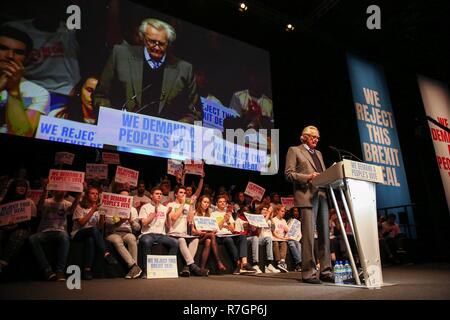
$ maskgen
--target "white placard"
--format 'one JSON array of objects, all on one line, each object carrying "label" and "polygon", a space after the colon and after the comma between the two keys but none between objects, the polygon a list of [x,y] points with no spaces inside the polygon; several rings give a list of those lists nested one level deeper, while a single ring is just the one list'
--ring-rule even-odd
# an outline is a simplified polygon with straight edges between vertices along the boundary
[{"label": "white placard", "polygon": [[202,176],[204,173],[204,166],[203,162],[199,163],[192,163],[188,162],[186,163],[185,164],[185,173],[187,174],[198,175]]},{"label": "white placard", "polygon": [[121,218],[129,218],[132,206],[133,196],[129,196],[111,193],[103,192],[101,198],[101,205],[99,209],[99,213],[104,213],[108,217],[118,216]]},{"label": "white placard", "polygon": [[8,203],[0,206],[0,226],[4,226],[6,225],[13,224],[25,221],[31,220],[32,206],[32,199],[27,199],[25,200],[17,201]]},{"label": "white placard", "polygon": [[67,152],[59,152],[55,153],[55,164],[63,164],[72,165],[74,160],[75,154]]},{"label": "white placard", "polygon": [[83,192],[83,187],[84,177],[85,173],[84,172],[65,170],[61,170],[51,169],[49,175],[49,181],[47,186],[47,190],[55,190],[77,192]]},{"label": "white placard", "polygon": [[244,193],[245,194],[253,198],[256,198],[260,202],[265,192],[265,189],[258,185],[254,183],[250,182],[248,182],[247,186]]},{"label": "white placard", "polygon": [[281,197],[281,204],[286,207],[286,210],[290,210],[291,208],[295,206],[294,203],[294,198],[292,197]]},{"label": "white placard", "polygon": [[299,220],[295,219],[294,220],[294,221],[290,227],[290,228],[286,235],[287,238],[291,238],[293,239],[297,238],[301,236],[301,224]]},{"label": "white placard", "polygon": [[267,228],[268,228],[268,225],[266,220],[263,215],[259,214],[256,214],[244,213],[247,219],[249,224],[256,227]]},{"label": "white placard", "polygon": [[206,231],[214,231],[219,229],[216,219],[210,217],[194,216],[194,223],[197,230]]},{"label": "white placard", "polygon": [[115,181],[119,183],[127,183],[131,186],[137,187],[137,184],[139,175],[139,171],[134,170],[120,166],[117,166],[115,178]]},{"label": "white placard", "polygon": [[114,153],[102,152],[102,162],[105,164],[120,164],[120,155],[116,153]]},{"label": "white placard", "polygon": [[178,278],[177,259],[176,255],[147,255],[147,279],[168,278]]},{"label": "white placard", "polygon": [[86,174],[85,178],[88,179],[107,179],[108,175],[108,165],[106,164],[86,163]]},{"label": "white placard", "polygon": [[167,164],[167,174],[169,174],[175,176],[181,176],[183,169],[183,164],[181,161],[170,159],[168,159]]}]

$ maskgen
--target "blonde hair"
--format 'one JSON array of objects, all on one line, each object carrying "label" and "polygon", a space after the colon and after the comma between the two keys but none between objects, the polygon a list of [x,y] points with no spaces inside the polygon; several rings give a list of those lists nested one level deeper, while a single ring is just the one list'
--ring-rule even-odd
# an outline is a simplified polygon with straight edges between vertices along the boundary
[{"label": "blonde hair", "polygon": [[300,139],[303,144],[306,140],[306,137],[303,136],[305,135],[311,134],[311,131],[315,131],[319,132],[318,128],[312,125],[308,125],[310,126],[306,126],[303,130]]}]

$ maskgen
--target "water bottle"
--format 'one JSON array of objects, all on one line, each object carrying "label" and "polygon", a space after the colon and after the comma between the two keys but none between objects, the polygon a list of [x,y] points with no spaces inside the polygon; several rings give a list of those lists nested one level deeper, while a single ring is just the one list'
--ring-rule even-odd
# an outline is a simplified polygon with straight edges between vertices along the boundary
[{"label": "water bottle", "polygon": [[334,280],[335,284],[343,284],[342,272],[343,270],[341,263],[341,261],[336,261],[336,263],[333,269],[334,273]]},{"label": "water bottle", "polygon": [[350,265],[348,260],[346,260],[344,264],[345,275],[344,282],[350,283],[352,278],[353,278],[353,273]]}]

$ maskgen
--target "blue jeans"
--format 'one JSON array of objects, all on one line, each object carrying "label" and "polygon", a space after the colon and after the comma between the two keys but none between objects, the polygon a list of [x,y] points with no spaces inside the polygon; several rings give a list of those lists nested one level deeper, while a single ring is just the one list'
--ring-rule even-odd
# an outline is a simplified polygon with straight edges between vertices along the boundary
[{"label": "blue jeans", "polygon": [[233,262],[237,262],[240,258],[247,257],[247,237],[244,235],[237,235],[239,236],[225,237],[216,237],[218,244],[224,244],[230,254],[232,258]]},{"label": "blue jeans", "polygon": [[51,271],[51,267],[45,255],[42,244],[49,242],[57,242],[57,255],[56,272],[64,272],[69,251],[70,241],[69,234],[65,231],[49,231],[47,232],[41,232],[31,235],[29,239],[30,244],[39,266],[42,271]]},{"label": "blue jeans", "polygon": [[78,230],[73,239],[75,241],[80,241],[84,242],[84,267],[90,268],[93,264],[95,256],[96,249],[104,255],[106,251],[105,243],[102,235],[100,231],[95,227],[88,227],[90,228],[85,228]]},{"label": "blue jeans", "polygon": [[151,247],[155,244],[159,243],[163,245],[168,248],[168,255],[177,255],[178,251],[178,240],[174,238],[161,234],[149,233],[151,234],[146,234],[142,235],[139,239],[139,245],[140,263],[142,270],[146,271],[147,263],[147,255],[151,255]]},{"label": "blue jeans", "polygon": [[288,241],[288,246],[290,250],[293,260],[296,265],[300,263],[301,263],[301,245],[299,241],[291,240]]},{"label": "blue jeans", "polygon": [[272,238],[268,237],[260,238],[256,236],[250,236],[252,237],[247,237],[247,241],[251,241],[252,252],[252,256],[253,264],[257,264],[259,261],[259,245],[265,245],[266,249],[266,259],[269,260],[273,260],[273,247]]}]

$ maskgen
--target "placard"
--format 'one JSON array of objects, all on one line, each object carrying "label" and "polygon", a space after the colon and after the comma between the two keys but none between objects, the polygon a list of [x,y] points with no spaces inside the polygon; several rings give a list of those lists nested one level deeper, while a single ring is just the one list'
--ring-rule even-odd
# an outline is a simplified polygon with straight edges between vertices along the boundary
[{"label": "placard", "polygon": [[72,165],[74,160],[75,154],[67,152],[59,152],[55,153],[55,164],[63,164]]},{"label": "placard", "polygon": [[116,153],[114,153],[102,152],[102,162],[105,164],[120,164],[120,155]]},{"label": "placard", "polygon": [[177,259],[177,255],[147,255],[147,279],[168,278],[178,278]]},{"label": "placard", "polygon": [[86,179],[107,179],[108,175],[108,165],[106,164],[86,163]]},{"label": "placard", "polygon": [[27,199],[25,200],[17,201],[8,203],[0,206],[0,226],[6,226],[4,225],[14,224],[25,221],[31,220],[32,206],[32,199]]},{"label": "placard", "polygon": [[250,225],[257,227],[263,228],[267,228],[269,227],[266,220],[263,215],[259,214],[255,214],[245,213],[244,214],[248,221]]},{"label": "placard", "polygon": [[103,192],[101,196],[101,205],[99,209],[99,213],[103,213],[108,217],[118,216],[121,218],[129,218],[131,210],[132,204],[133,196],[129,196],[111,193]]},{"label": "placard", "polygon": [[253,198],[256,198],[260,202],[265,192],[265,189],[254,183],[250,182],[248,182],[247,186],[244,193],[245,194]]},{"label": "placard", "polygon": [[137,184],[139,175],[139,171],[134,170],[120,166],[117,166],[115,178],[115,181],[119,183],[127,183],[131,186],[137,187]]},{"label": "placard", "polygon": [[216,219],[210,217],[194,216],[194,223],[197,230],[206,231],[214,231],[219,229]]},{"label": "placard", "polygon": [[47,186],[47,190],[55,190],[77,192],[83,192],[83,187],[84,177],[85,173],[84,172],[65,170],[61,170],[51,169],[49,175],[49,181]]},{"label": "placard", "polygon": [[294,198],[292,197],[281,197],[281,204],[286,207],[286,210],[290,210],[291,208],[295,206],[294,203]]}]

